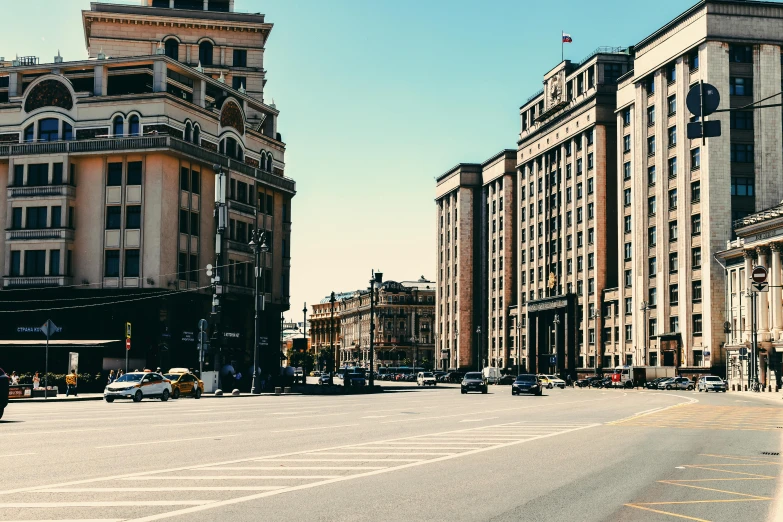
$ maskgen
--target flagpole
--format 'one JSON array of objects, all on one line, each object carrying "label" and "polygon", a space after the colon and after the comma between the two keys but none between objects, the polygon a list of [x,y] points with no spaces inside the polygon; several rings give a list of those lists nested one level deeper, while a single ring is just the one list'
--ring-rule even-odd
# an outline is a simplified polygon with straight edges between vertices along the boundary
[{"label": "flagpole", "polygon": [[561,30],[561,62],[564,61],[564,41],[563,43],[564,37],[563,39],[564,32],[565,31]]}]

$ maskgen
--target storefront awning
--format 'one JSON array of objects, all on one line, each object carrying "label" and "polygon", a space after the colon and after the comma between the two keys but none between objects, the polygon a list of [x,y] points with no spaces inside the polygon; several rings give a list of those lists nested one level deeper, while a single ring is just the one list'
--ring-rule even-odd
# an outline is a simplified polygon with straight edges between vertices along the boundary
[{"label": "storefront awning", "polygon": [[681,340],[681,336],[680,332],[666,332],[668,333],[663,333],[652,337],[657,338],[662,341],[671,341],[675,340],[677,341]]}]

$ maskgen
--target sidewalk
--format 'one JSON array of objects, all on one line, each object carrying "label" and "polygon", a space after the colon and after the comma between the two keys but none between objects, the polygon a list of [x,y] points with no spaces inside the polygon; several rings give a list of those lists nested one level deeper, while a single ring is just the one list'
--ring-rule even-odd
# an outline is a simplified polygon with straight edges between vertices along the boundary
[{"label": "sidewalk", "polygon": [[[66,397],[65,394],[59,394],[55,397],[49,397],[48,399],[40,398],[31,398],[9,399],[9,404],[22,403],[54,403],[69,402],[92,401],[98,401],[103,400],[103,393],[84,393],[77,396],[72,396]],[[255,395],[248,393],[244,393],[234,396],[229,393],[222,396],[216,396],[213,394],[203,394],[201,399],[212,399],[235,398],[262,396],[275,396],[273,392],[267,392]],[[280,396],[301,395],[300,393],[291,392]],[[174,398],[169,400],[176,401]]]},{"label": "sidewalk", "polygon": [[756,392],[736,391],[732,392],[730,391],[726,393],[737,399],[746,399],[759,400],[767,402],[774,403],[779,405],[783,404],[781,401],[783,398],[783,393],[779,392]]}]

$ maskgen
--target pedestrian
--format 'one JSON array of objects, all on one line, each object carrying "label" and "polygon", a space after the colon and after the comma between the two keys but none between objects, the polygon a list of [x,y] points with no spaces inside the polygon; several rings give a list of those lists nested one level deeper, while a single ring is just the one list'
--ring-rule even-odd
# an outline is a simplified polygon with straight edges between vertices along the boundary
[{"label": "pedestrian", "polygon": [[19,377],[14,370],[11,374],[10,377],[10,385],[14,386],[19,384]]},{"label": "pedestrian", "polygon": [[108,375],[107,385],[109,385],[113,383],[115,379],[115,377],[114,370],[110,370],[109,377]]},{"label": "pedestrian", "polygon": [[567,374],[566,377],[566,385],[569,387],[573,386],[572,385],[572,380],[570,374]]},{"label": "pedestrian", "polygon": [[66,392],[66,396],[70,396],[71,392],[75,396],[77,396],[77,379],[76,370],[72,369],[70,374],[66,375],[66,384],[67,388]]},{"label": "pedestrian", "polygon": [[33,384],[33,389],[38,389],[40,385],[40,381],[39,372],[36,371],[32,380]]},{"label": "pedestrian", "polygon": [[118,369],[117,372],[117,379],[118,379],[124,375],[124,373],[122,369]]}]

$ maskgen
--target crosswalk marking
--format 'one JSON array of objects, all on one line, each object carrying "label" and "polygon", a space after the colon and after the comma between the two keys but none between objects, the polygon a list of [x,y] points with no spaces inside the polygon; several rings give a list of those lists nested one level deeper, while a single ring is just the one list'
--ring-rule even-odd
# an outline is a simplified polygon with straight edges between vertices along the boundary
[{"label": "crosswalk marking", "polygon": [[[139,501],[85,501],[83,502],[52,502],[30,503],[0,503],[0,509],[20,508],[21,509],[44,508],[66,508],[89,507],[135,507],[139,506]],[[216,502],[213,500],[177,500],[163,501],[143,500],[144,506],[189,506],[209,504]]]},{"label": "crosswalk marking", "polygon": [[[193,476],[187,477],[187,480],[271,480],[284,479],[288,480],[293,479],[328,479],[340,477],[342,475],[210,475],[208,476]],[[122,479],[135,481],[147,479],[155,481],[164,480],[172,480],[181,481],[183,477],[175,476],[151,476],[149,477],[137,477]]]},{"label": "crosswalk marking", "polygon": [[99,488],[53,488],[36,490],[40,493],[102,493],[125,492],[168,492],[219,491],[266,491],[280,489],[286,486],[227,486],[189,487],[159,487],[121,487]]}]

